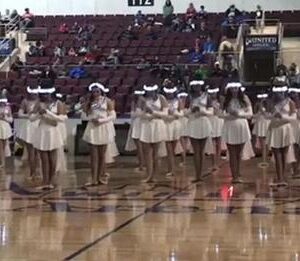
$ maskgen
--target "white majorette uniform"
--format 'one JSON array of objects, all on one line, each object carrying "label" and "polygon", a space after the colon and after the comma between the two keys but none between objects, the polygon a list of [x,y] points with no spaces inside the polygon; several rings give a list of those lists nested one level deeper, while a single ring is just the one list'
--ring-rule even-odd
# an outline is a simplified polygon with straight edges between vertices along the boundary
[{"label": "white majorette uniform", "polygon": [[[273,114],[271,117],[271,122],[267,134],[267,143],[270,148],[284,148],[289,146],[295,143],[295,139],[293,131],[291,122],[297,119],[296,113],[291,113],[291,105],[292,101],[288,98],[279,103],[275,105]],[[282,87],[273,87],[272,91],[274,92],[282,90],[283,91],[287,91],[287,87],[286,86]],[[280,118],[276,118],[276,114],[280,114],[281,116]]]},{"label": "white majorette uniform", "polygon": [[[296,109],[296,113],[297,117],[296,119],[291,121],[291,123],[296,144],[300,145],[300,108],[294,108]],[[289,93],[291,93],[293,92],[299,95],[300,91],[300,88],[289,88]]]},{"label": "white majorette uniform", "polygon": [[[179,118],[179,120],[181,124],[181,128],[182,134],[181,132],[181,137],[188,137],[187,129],[189,128],[187,127],[188,121],[188,114],[189,110],[186,108],[183,109],[183,113],[182,117]],[[177,95],[178,98],[184,97],[188,97],[188,93],[182,92]]]},{"label": "white majorette uniform", "polygon": [[[125,148],[126,151],[133,151],[137,149],[135,144],[133,140],[138,140],[140,139],[141,131],[141,123],[142,125],[141,118],[142,112],[140,109],[136,108],[132,108],[131,115],[131,122],[130,129],[129,129],[126,143]],[[141,96],[145,94],[145,91],[141,90],[137,90],[133,93],[136,95],[137,95]]]},{"label": "white majorette uniform", "polygon": [[[7,105],[3,105],[5,106],[0,106],[0,114],[4,115],[4,117],[0,119],[0,138],[1,140],[5,140],[9,139],[12,135],[12,129],[10,123],[12,123],[13,120],[10,107]],[[0,101],[0,103],[7,103],[8,102],[6,98],[1,98]]]},{"label": "white majorette uniform", "polygon": [[[228,106],[227,111],[223,111],[222,118],[224,118],[224,123],[222,131],[222,137],[223,141],[227,144],[235,145],[239,144],[243,144],[251,141],[251,135],[249,127],[248,120],[247,119],[251,118],[253,115],[252,107],[248,97],[246,95],[247,103],[247,107],[242,107],[238,100],[238,99],[233,98],[230,102]],[[229,83],[226,88],[236,87],[240,88],[242,86],[237,83]],[[237,116],[232,115],[229,113],[227,113],[231,111],[237,112]],[[236,86],[233,84],[238,84]]]},{"label": "white majorette uniform", "polygon": [[[114,126],[112,123],[116,117],[115,111],[108,111],[108,106],[109,98],[102,96],[99,101],[93,102],[91,106],[91,111],[89,115],[87,115],[88,123],[83,136],[83,140],[90,144],[95,145],[107,145],[114,142],[115,135],[115,131]],[[93,120],[98,120],[99,124],[93,123]]]},{"label": "white majorette uniform", "polygon": [[58,126],[58,122],[64,122],[66,119],[66,115],[58,115],[58,101],[51,103],[48,107],[45,103],[40,103],[40,106],[46,110],[46,113],[43,115],[35,115],[37,116],[31,115],[32,119],[36,118],[39,119],[39,124],[36,130],[33,140],[33,145],[37,150],[44,151],[51,151],[56,150],[63,147],[64,144],[63,137]]},{"label": "white majorette uniform", "polygon": [[[16,137],[20,139],[29,144],[33,144],[33,138],[35,134],[36,128],[38,127],[39,121],[36,117],[32,118],[30,117],[32,112],[38,101],[36,100],[31,101],[26,99],[22,101],[22,104],[20,110],[18,111],[18,115],[21,120],[22,118],[22,123],[20,127],[16,132]],[[28,86],[26,91],[30,94],[38,94],[38,88],[34,89],[32,89]]]},{"label": "white majorette uniform", "polygon": [[[214,111],[213,115],[209,116],[210,124],[211,122],[212,132],[211,137],[214,138],[216,138],[221,137],[222,133],[223,123],[224,125],[224,120],[218,116],[215,112],[220,110],[221,106],[218,100],[216,99],[212,101],[212,106],[214,110]],[[209,94],[213,93],[217,93],[219,92],[219,88],[214,88],[216,89],[208,89],[207,92]]]},{"label": "white majorette uniform", "polygon": [[[65,146],[67,142],[67,134],[66,121],[62,121],[64,122],[58,122],[58,127],[63,138],[64,144]],[[57,98],[61,98],[62,96],[61,94],[57,93],[56,96]]]},{"label": "white majorette uniform", "polygon": [[[182,135],[182,125],[179,118],[183,117],[183,111],[180,111],[180,104],[179,99],[175,98],[171,100],[167,100],[169,113],[168,114],[165,118],[166,130],[166,141],[174,141],[179,140]],[[175,86],[174,88],[163,88],[164,92],[167,93],[174,93],[178,90]]]},{"label": "white majorette uniform", "polygon": [[[140,141],[147,143],[158,143],[166,141],[167,136],[166,131],[166,127],[165,123],[163,119],[167,114],[168,108],[163,106],[165,99],[162,95],[158,95],[156,100],[145,98],[144,103],[141,108],[143,112],[141,118],[141,126]],[[144,86],[144,91],[156,91],[158,88],[157,84],[153,86]],[[152,110],[152,114],[147,112],[147,108]]]},{"label": "white majorette uniform", "polygon": [[[267,114],[266,109],[263,105],[261,105],[257,112],[253,116],[253,121],[254,125],[253,130],[253,135],[257,136],[258,137],[266,137],[268,129],[270,122],[270,120]],[[257,99],[266,99],[268,96],[268,94],[258,94],[257,97]]]}]

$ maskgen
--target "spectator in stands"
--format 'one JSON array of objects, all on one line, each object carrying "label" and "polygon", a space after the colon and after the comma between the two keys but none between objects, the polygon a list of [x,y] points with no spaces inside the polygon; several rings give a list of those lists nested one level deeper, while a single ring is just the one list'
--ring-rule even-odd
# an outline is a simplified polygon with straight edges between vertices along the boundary
[{"label": "spectator in stands", "polygon": [[257,31],[262,30],[263,30],[264,24],[265,14],[260,5],[257,5],[257,10],[255,12],[256,28]]},{"label": "spectator in stands", "polygon": [[79,30],[78,34],[77,39],[81,41],[88,41],[92,39],[92,34],[89,29],[89,27],[90,26],[86,25],[84,26]]},{"label": "spectator in stands", "polygon": [[226,79],[233,81],[237,81],[239,79],[239,75],[238,70],[234,67],[232,61],[231,63],[227,63],[225,66],[225,70],[224,68],[223,73],[224,78],[228,78]]},{"label": "spectator in stands", "polygon": [[194,32],[196,28],[195,24],[192,18],[189,19],[185,22],[183,27],[182,32],[191,33],[189,32]]},{"label": "spectator in stands", "polygon": [[293,62],[289,68],[289,72],[288,74],[289,78],[289,82],[292,87],[294,87],[299,88],[300,86],[300,77],[299,70],[298,66],[294,63]]},{"label": "spectator in stands", "polygon": [[22,27],[26,29],[34,26],[34,15],[30,12],[29,8],[25,8],[25,12],[22,16]]},{"label": "spectator in stands", "polygon": [[94,33],[96,28],[94,24],[89,23],[88,25],[87,23],[87,31],[91,34],[93,34]]},{"label": "spectator in stands", "polygon": [[69,31],[71,34],[78,34],[79,31],[81,27],[79,26],[77,22],[74,22],[74,23]]},{"label": "spectator in stands", "polygon": [[207,28],[206,23],[205,21],[201,21],[200,26],[198,30],[198,35],[200,39],[206,39],[210,33],[208,29]]},{"label": "spectator in stands", "polygon": [[[231,60],[234,53],[234,47],[232,43],[228,40],[226,36],[223,36],[221,42],[219,46],[218,55],[218,60],[220,63],[221,70],[222,69],[224,69],[224,65],[229,61]],[[229,63],[231,63],[230,61]]]},{"label": "spectator in stands", "polygon": [[120,53],[118,49],[112,48],[110,53],[106,60],[107,64],[113,64],[115,65],[120,64],[121,59],[120,58]]},{"label": "spectator in stands", "polygon": [[85,55],[88,51],[89,53],[89,48],[88,43],[87,41],[84,41],[78,51],[78,55],[80,56],[81,55]]},{"label": "spectator in stands", "polygon": [[74,57],[79,55],[77,54],[74,47],[70,47],[70,49],[68,51],[68,56]]},{"label": "spectator in stands", "polygon": [[5,14],[3,15],[0,14],[1,20],[0,18],[1,23],[8,23],[10,20],[10,11],[11,10],[7,9],[5,10]]},{"label": "spectator in stands", "polygon": [[206,40],[203,46],[203,54],[212,54],[216,52],[216,46],[214,42],[212,40],[211,36],[209,35]]},{"label": "spectator in stands", "polygon": [[84,62],[87,64],[94,64],[98,62],[100,57],[99,58],[99,53],[96,49],[92,49],[85,55],[84,60]]},{"label": "spectator in stands", "polygon": [[38,56],[38,51],[35,45],[34,44],[30,42],[29,45],[29,47],[28,52],[27,52],[30,57],[33,57]]},{"label": "spectator in stands", "polygon": [[214,67],[211,73],[211,77],[223,77],[224,75],[224,73],[220,67],[220,65],[219,61],[217,61],[214,63]]},{"label": "spectator in stands", "polygon": [[21,68],[21,67],[25,64],[21,61],[19,56],[17,56],[14,63],[11,65],[11,70],[17,72],[19,72]]},{"label": "spectator in stands", "polygon": [[80,79],[87,77],[87,72],[85,68],[83,67],[83,63],[81,60],[78,65],[79,66],[77,66],[70,70],[69,75],[71,78]]},{"label": "spectator in stands", "polygon": [[132,40],[136,40],[138,39],[137,35],[133,29],[133,28],[130,24],[127,29],[121,33],[119,37],[118,36],[118,40],[125,39]]},{"label": "spectator in stands", "polygon": [[204,80],[208,79],[210,75],[210,71],[207,65],[201,64],[200,64],[198,69],[194,72],[194,79],[197,80]]},{"label": "spectator in stands", "polygon": [[64,57],[65,55],[65,49],[62,42],[57,43],[59,44],[54,48],[54,56],[57,57]]},{"label": "spectator in stands", "polygon": [[174,8],[171,2],[171,0],[166,0],[164,7],[163,5],[163,9],[164,25],[167,26],[171,26],[172,24],[173,15],[174,11]]},{"label": "spectator in stands", "polygon": [[59,30],[60,33],[69,33],[69,28],[67,24],[65,23],[64,23],[60,25]]},{"label": "spectator in stands", "polygon": [[158,35],[154,30],[153,26],[152,25],[148,25],[146,28],[145,38],[148,40],[156,40],[158,39]]},{"label": "spectator in stands", "polygon": [[140,9],[135,16],[134,19],[134,25],[137,26],[143,26],[146,22],[146,17],[142,12]]},{"label": "spectator in stands", "polygon": [[189,6],[186,11],[185,18],[186,20],[193,19],[197,16],[197,12],[192,2],[191,4],[190,2]]},{"label": "spectator in stands", "polygon": [[236,5],[231,5],[225,12],[225,17],[227,18],[231,17],[238,18],[241,14],[241,12],[234,6]]},{"label": "spectator in stands", "polygon": [[19,16],[19,15],[16,9],[14,9],[10,15],[10,20],[12,21],[18,18]]},{"label": "spectator in stands", "polygon": [[291,63],[290,68],[289,66],[288,74],[292,74],[290,73],[295,74],[299,74],[300,70],[299,72],[299,67],[295,64],[297,63],[292,62],[294,63]]},{"label": "spectator in stands", "polygon": [[45,47],[41,41],[36,41],[36,47],[38,52],[38,56],[39,56],[41,57],[45,55]]},{"label": "spectator in stands", "polygon": [[287,71],[282,68],[279,68],[277,71],[277,72],[276,76],[271,79],[272,84],[278,86],[290,85],[289,84],[289,80],[288,76]]},{"label": "spectator in stands", "polygon": [[203,5],[200,6],[200,11],[198,12],[198,16],[201,20],[206,19],[207,19],[208,15],[206,9],[205,11],[205,6]]},{"label": "spectator in stands", "polygon": [[183,22],[177,14],[176,16],[174,16],[172,21],[171,30],[175,32],[181,32],[182,30],[182,26]]},{"label": "spectator in stands", "polygon": [[198,37],[196,37],[194,45],[194,49],[199,48],[203,47],[201,46],[202,44],[201,39]]},{"label": "spectator in stands", "polygon": [[61,65],[63,66],[57,68],[56,71],[57,77],[60,78],[66,78],[68,75],[68,70],[66,64]]},{"label": "spectator in stands", "polygon": [[51,84],[54,84],[54,82],[56,78],[57,77],[55,72],[52,67],[53,66],[47,66],[47,67],[43,72],[41,76],[41,78],[49,80],[50,85]]},{"label": "spectator in stands", "polygon": [[191,53],[190,51],[189,58],[189,62],[192,63],[201,63],[203,60],[203,55],[200,48],[195,48]]}]

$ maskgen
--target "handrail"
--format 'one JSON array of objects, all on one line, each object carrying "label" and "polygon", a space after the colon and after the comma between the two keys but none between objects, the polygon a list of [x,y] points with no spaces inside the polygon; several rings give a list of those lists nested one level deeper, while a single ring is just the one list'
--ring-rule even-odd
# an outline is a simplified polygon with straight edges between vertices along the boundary
[{"label": "handrail", "polygon": [[6,24],[5,25],[5,31],[6,35],[8,34],[17,28],[18,28],[19,23],[20,25],[21,17],[19,15],[17,16],[12,20],[10,21]]}]

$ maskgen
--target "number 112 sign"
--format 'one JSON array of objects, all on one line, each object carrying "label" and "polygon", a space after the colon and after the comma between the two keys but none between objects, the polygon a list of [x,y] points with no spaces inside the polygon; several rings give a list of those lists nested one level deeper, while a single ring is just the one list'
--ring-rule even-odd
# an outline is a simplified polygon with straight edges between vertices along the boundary
[{"label": "number 112 sign", "polygon": [[140,6],[154,6],[154,0],[128,0],[128,6],[133,6],[131,7]]}]

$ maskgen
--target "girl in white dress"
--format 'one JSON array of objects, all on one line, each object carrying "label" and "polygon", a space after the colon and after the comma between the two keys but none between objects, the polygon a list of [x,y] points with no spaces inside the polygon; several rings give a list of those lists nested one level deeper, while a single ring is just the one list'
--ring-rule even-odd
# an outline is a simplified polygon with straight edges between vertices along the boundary
[{"label": "girl in white dress", "polygon": [[167,133],[166,142],[167,153],[168,165],[168,170],[167,177],[174,176],[175,174],[175,149],[178,142],[182,134],[182,125],[180,119],[183,115],[183,107],[180,101],[177,97],[176,92],[177,94],[177,87],[168,88],[167,86],[163,88],[164,95],[168,104],[168,115],[164,118],[166,126],[166,135]]},{"label": "girl in white dress", "polygon": [[293,172],[293,178],[299,178],[300,155],[300,98],[299,96],[300,92],[300,88],[289,88],[289,95],[291,99],[295,104],[295,108],[297,115],[297,119],[291,122],[294,135],[295,139],[294,147],[295,157],[296,161],[292,164]]},{"label": "girl in white dress", "polygon": [[166,126],[164,121],[164,117],[168,114],[168,104],[164,96],[158,94],[158,85],[152,86],[144,86],[145,93],[145,97],[141,97],[138,103],[138,109],[142,111],[140,111],[142,120],[141,125],[140,141],[142,142],[146,167],[147,178],[143,182],[150,182],[153,180],[154,174],[157,174],[158,170],[158,151],[160,143],[166,141],[167,137],[166,130]]},{"label": "girl in white dress", "polygon": [[267,156],[266,137],[270,122],[268,108],[267,99],[269,95],[266,93],[260,93],[262,94],[257,94],[257,101],[254,107],[254,111],[253,120],[254,125],[252,133],[256,138],[256,143],[259,142],[259,146],[258,146],[261,150],[262,152],[263,162],[266,162],[267,158]]},{"label": "girl in white dress", "polygon": [[188,110],[186,107],[189,94],[188,93],[184,91],[180,91],[177,95],[177,97],[181,103],[182,104],[183,112],[183,116],[179,118],[179,120],[181,124],[181,129],[182,131],[180,139],[180,144],[182,148],[182,165],[185,165],[186,161],[186,155],[189,142],[189,140],[187,132],[187,127],[188,119],[187,114]]},{"label": "girl in white dress", "polygon": [[8,102],[7,98],[0,98],[0,168],[3,168],[5,165],[5,150],[6,146],[9,146],[8,141],[9,139],[12,135],[12,129],[10,124],[12,123],[13,119],[11,109],[8,103]]},{"label": "girl in white dress", "polygon": [[34,120],[34,119],[39,120],[39,124],[35,132],[33,140],[33,145],[38,151],[41,159],[41,163],[43,178],[43,183],[40,189],[54,189],[55,176],[57,168],[58,160],[60,160],[57,153],[59,149],[63,147],[64,143],[62,134],[58,126],[58,122],[64,122],[67,118],[65,112],[64,107],[60,101],[53,100],[52,96],[55,91],[55,88],[43,88],[39,87],[39,95],[40,93],[39,101],[34,108],[31,115],[31,119]]},{"label": "girl in white dress", "polygon": [[240,165],[242,158],[242,154],[245,144],[251,142],[251,135],[249,127],[248,121],[253,115],[251,103],[248,97],[243,93],[242,88],[242,84],[233,82],[232,83],[228,83],[225,89],[225,98],[224,103],[220,117],[224,118],[224,123],[222,131],[222,138],[227,145],[228,150],[229,154],[229,159],[230,167],[233,179],[231,183],[241,183]]},{"label": "girl in white dress", "polygon": [[128,136],[125,148],[128,152],[129,151],[137,150],[138,166],[138,170],[141,171],[144,169],[144,157],[143,152],[142,145],[140,141],[141,123],[141,110],[138,110],[137,105],[139,98],[143,96],[146,92],[143,90],[135,90],[134,92],[134,96],[131,105],[131,125],[128,134]]},{"label": "girl in white dress", "polygon": [[88,88],[91,94],[89,100],[85,106],[85,112],[87,116],[88,123],[83,136],[83,140],[90,144],[91,152],[91,169],[92,179],[91,183],[87,183],[86,186],[94,186],[102,184],[107,184],[107,178],[105,175],[106,165],[106,154],[107,146],[113,142],[115,137],[115,132],[113,122],[116,118],[116,113],[114,109],[114,103],[104,95],[109,92],[109,89],[104,87],[101,83],[92,83]]},{"label": "girl in white dress", "polygon": [[291,122],[297,119],[295,104],[287,95],[288,88],[286,85],[281,87],[272,87],[272,109],[271,120],[268,131],[267,136],[267,144],[272,150],[275,160],[276,171],[277,177],[274,181],[270,186],[287,186],[287,183],[285,181],[285,176],[286,162],[289,161],[288,157],[288,153],[291,146],[295,143],[295,139]]},{"label": "girl in white dress", "polygon": [[203,181],[202,172],[203,159],[204,155],[204,151],[207,139],[211,137],[212,131],[211,125],[209,117],[213,115],[213,108],[210,103],[209,98],[205,90],[204,81],[190,81],[191,93],[192,97],[190,105],[189,114],[188,112],[189,117],[187,126],[188,130],[188,135],[191,141],[194,153],[194,161],[196,176],[195,182]]},{"label": "girl in white dress", "polygon": [[220,162],[221,156],[221,140],[222,130],[224,122],[224,120],[218,116],[221,107],[221,103],[219,95],[219,88],[209,88],[208,87],[207,92],[210,98],[211,104],[213,108],[214,112],[212,116],[209,117],[210,122],[212,127],[212,134],[211,134],[214,150],[213,148],[212,161],[212,171],[217,170]]},{"label": "girl in white dress", "polygon": [[31,119],[31,115],[35,107],[38,102],[38,88],[32,89],[28,86],[27,89],[27,96],[22,102],[20,108],[18,112],[18,117],[24,121],[21,127],[17,132],[16,137],[20,139],[24,144],[24,146],[28,154],[29,169],[30,175],[29,173],[28,181],[34,181],[35,179],[39,179],[39,175],[36,174],[37,164],[39,160],[37,150],[33,146],[33,140],[36,130],[38,126],[39,122],[36,118]]}]

